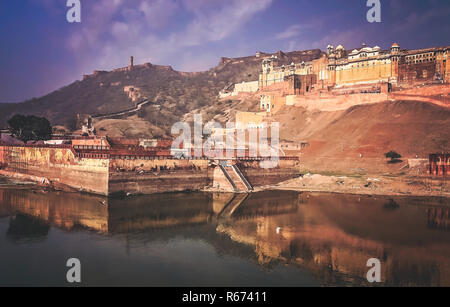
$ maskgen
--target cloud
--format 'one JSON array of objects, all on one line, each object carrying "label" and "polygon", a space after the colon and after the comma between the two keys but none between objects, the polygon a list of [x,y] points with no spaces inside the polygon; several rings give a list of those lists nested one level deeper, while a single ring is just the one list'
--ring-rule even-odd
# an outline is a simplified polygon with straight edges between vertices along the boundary
[{"label": "cloud", "polygon": [[[175,58],[176,68],[193,70],[193,62],[198,63],[195,59],[202,56],[202,51],[198,54],[190,49],[198,49],[211,43],[217,43],[229,38],[236,34],[255,16],[269,7],[273,0],[172,0],[101,0],[92,4],[88,3],[82,23],[82,29],[71,34],[67,42],[67,46],[84,64],[82,69],[109,69],[116,67],[124,66],[129,56],[134,55],[139,62],[150,62],[160,64],[172,64]],[[207,65],[212,66],[218,59],[213,62],[209,53]],[[208,68],[204,65],[200,65],[204,69]],[[186,56],[192,53],[192,57]]]},{"label": "cloud", "polygon": [[355,28],[357,29],[345,30],[334,30],[320,39],[312,42],[311,47],[314,48],[319,48],[325,50],[327,45],[330,44],[335,46],[340,45],[347,46],[347,48],[353,48],[361,46],[362,43],[366,41],[369,35],[367,30],[361,29]]},{"label": "cloud", "polygon": [[[267,9],[273,0],[251,0],[253,1],[244,0],[210,1],[209,5],[204,5],[207,0],[186,1],[185,4],[189,11],[193,12],[195,16],[194,20],[188,25],[185,31],[172,37],[172,39],[181,40],[181,45],[188,46],[193,46],[201,44],[203,42],[211,42],[220,41],[228,37],[240,29],[256,14]],[[218,3],[216,7],[211,7],[211,3]]]},{"label": "cloud", "polygon": [[142,1],[139,6],[139,11],[143,13],[145,17],[147,22],[150,27],[155,28],[160,28],[166,25],[178,9],[179,7],[178,3],[173,0],[157,0],[155,1]]},{"label": "cloud", "polygon": [[300,41],[296,40],[290,41],[287,47],[289,51],[296,50],[306,50],[315,48],[325,50],[327,45],[331,44],[335,46],[339,45],[343,45],[347,48],[354,48],[359,46],[366,41],[368,34],[367,30],[361,29],[355,28],[357,29],[345,30],[333,30],[324,35],[322,35],[317,38],[310,37],[303,39]]},{"label": "cloud", "polygon": [[280,33],[276,35],[276,38],[279,39],[287,39],[291,38],[298,37],[303,29],[302,25],[298,24],[296,24],[289,26],[287,29]]},{"label": "cloud", "polygon": [[[301,23],[293,24],[288,27],[283,31],[275,35],[275,39],[280,40],[285,40],[289,39],[298,38],[303,34],[310,33],[314,31],[315,32],[323,28],[323,23],[321,20],[321,16],[315,16],[309,20],[306,20]],[[336,16],[339,15],[339,12],[336,12],[332,15]],[[329,15],[327,18],[329,20],[333,17]]]}]

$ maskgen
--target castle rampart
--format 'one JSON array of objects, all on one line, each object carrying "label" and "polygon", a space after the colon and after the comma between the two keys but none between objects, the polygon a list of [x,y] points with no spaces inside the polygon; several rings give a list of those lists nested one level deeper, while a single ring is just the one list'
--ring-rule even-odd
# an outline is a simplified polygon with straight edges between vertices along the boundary
[{"label": "castle rampart", "polygon": [[[14,145],[0,144],[0,174],[26,180],[39,181],[40,184],[51,185],[56,188],[62,188],[66,187],[77,190],[102,195],[111,195],[116,193],[133,194],[146,194],[185,191],[199,191],[211,186],[214,180],[214,170],[218,167],[217,163],[205,157],[197,159],[177,159],[172,156],[169,149],[161,148],[155,148],[148,150],[143,148],[125,149],[109,149],[105,146],[99,145],[88,145],[88,149],[76,143],[84,149],[76,149],[69,145]],[[256,168],[249,175],[252,182],[268,184],[275,184],[288,177],[293,178],[299,175],[298,169],[289,165],[293,164],[298,165],[298,157],[281,157],[279,164],[285,166],[272,169],[261,169],[260,163],[264,158],[256,159],[245,158],[241,161],[250,161],[246,168]]]},{"label": "castle rampart", "polygon": [[[359,48],[348,51],[342,46],[335,47],[328,45],[326,53],[318,54],[314,53],[308,61],[286,63],[286,57],[284,53],[279,53],[263,57],[262,62],[262,69],[259,77],[257,94],[260,99],[260,110],[265,111],[267,116],[259,113],[238,112],[237,121],[244,123],[262,123],[271,115],[277,113],[284,105],[297,106],[322,110],[341,110],[358,104],[377,103],[391,99],[415,100],[419,98],[425,101],[444,106],[449,106],[447,98],[449,78],[449,47],[443,47],[412,50],[400,49],[399,45],[394,43],[389,50],[382,50],[377,46],[372,48],[365,45]],[[423,97],[427,95],[403,95],[399,92],[425,86],[432,87],[440,84],[439,97]],[[229,96],[240,94],[233,91]]]},{"label": "castle rampart", "polygon": [[52,182],[80,190],[97,194],[108,195],[109,164],[109,160],[104,158],[98,158],[96,159],[79,157],[73,149],[67,147],[49,146],[0,146],[0,163],[3,169],[13,173],[37,176],[49,179]]},{"label": "castle rampart", "polygon": [[281,82],[282,76],[294,74],[302,75],[313,74],[317,76],[318,83],[336,87],[349,85],[386,82],[396,86],[400,84],[429,83],[436,81],[448,83],[449,67],[448,61],[449,47],[443,47],[412,50],[401,50],[398,44],[393,44],[390,50],[382,50],[377,46],[372,48],[364,45],[360,48],[347,52],[343,46],[338,46],[335,50],[334,46],[328,46],[326,56],[299,64],[293,63],[289,66],[274,66],[275,59],[270,59],[263,61],[260,83],[267,84]]}]

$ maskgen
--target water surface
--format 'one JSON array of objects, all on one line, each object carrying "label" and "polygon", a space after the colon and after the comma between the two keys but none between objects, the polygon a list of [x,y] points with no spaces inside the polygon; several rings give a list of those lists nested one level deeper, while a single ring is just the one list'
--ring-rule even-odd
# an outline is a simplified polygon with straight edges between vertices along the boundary
[{"label": "water surface", "polygon": [[281,191],[269,191],[248,195],[193,193],[179,193],[111,199],[75,193],[49,192],[3,185],[0,190],[0,286],[68,286],[66,261],[70,258],[80,258],[82,269],[82,285],[87,286],[351,286],[366,286],[367,259],[378,258],[382,263],[382,286],[450,286],[450,205],[448,199],[375,197]]}]

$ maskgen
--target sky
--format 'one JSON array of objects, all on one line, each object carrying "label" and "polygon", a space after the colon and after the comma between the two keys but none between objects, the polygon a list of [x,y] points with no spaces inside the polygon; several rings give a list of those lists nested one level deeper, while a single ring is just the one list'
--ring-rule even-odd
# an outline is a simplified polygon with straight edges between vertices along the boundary
[{"label": "sky", "polygon": [[66,0],[0,0],[0,102],[18,102],[44,95],[82,78],[82,74],[90,74],[94,70],[107,70],[127,66],[131,55],[135,57],[135,64],[150,62],[154,64],[169,65],[179,71],[198,71],[207,70],[217,65],[221,57],[235,57],[253,55],[257,51],[269,52],[314,49],[325,50],[328,44],[341,44],[348,49],[359,47],[363,43],[388,49],[394,41],[408,49],[450,45],[450,0],[381,0],[381,23],[369,23],[366,18],[368,9],[366,0],[81,0],[81,23],[69,23],[66,18],[67,11]]}]

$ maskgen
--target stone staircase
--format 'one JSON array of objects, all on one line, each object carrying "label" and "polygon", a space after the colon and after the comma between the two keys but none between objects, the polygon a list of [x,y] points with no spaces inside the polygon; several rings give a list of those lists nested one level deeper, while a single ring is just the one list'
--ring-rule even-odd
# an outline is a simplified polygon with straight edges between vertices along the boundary
[{"label": "stone staircase", "polygon": [[242,172],[237,165],[233,165],[232,167],[235,172],[240,178],[241,180],[245,185],[248,191],[252,191],[254,190],[252,185],[249,182],[245,176]]},{"label": "stone staircase", "polygon": [[223,173],[230,183],[233,188],[235,192],[245,192],[247,193],[253,191],[253,188],[245,177],[236,165],[231,166],[227,165],[228,166],[219,165]]}]

